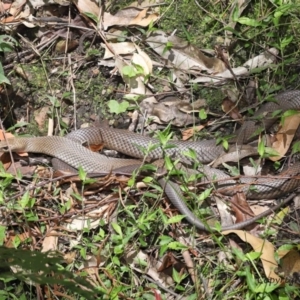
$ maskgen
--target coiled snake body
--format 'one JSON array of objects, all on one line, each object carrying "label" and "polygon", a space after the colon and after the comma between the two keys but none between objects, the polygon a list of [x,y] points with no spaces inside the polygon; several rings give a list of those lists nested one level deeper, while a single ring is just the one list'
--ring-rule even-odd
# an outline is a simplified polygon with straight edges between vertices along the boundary
[{"label": "coiled snake body", "polygon": [[[103,144],[107,147],[137,158],[144,158],[143,148],[147,149],[150,144],[157,145],[157,140],[126,131],[109,128],[100,128],[92,127],[75,131],[64,137],[19,137],[0,142],[0,148],[7,150],[7,141],[12,151],[21,151],[43,153],[57,158],[78,170],[79,165],[88,173],[101,173],[120,172],[131,173],[141,166],[141,161],[137,159],[110,158],[91,151],[83,146],[83,144]],[[240,181],[240,189],[234,185],[238,184],[223,171],[204,166],[202,170],[208,180],[223,179],[218,185],[218,190],[224,194],[231,195],[240,190],[247,192],[247,197],[259,199],[279,197],[292,191],[299,186],[300,180],[295,176],[300,173],[300,162],[297,162],[284,173],[274,179],[264,178]],[[184,153],[190,149],[194,149],[198,160],[204,164],[208,163],[219,157],[224,151],[222,146],[217,146],[215,139],[197,142],[175,141],[169,143],[174,146],[163,151],[160,146],[149,152],[147,159],[152,160],[160,159],[165,155],[180,159],[186,165],[192,164]],[[272,117],[272,113],[276,110],[300,109],[300,90],[295,90],[282,93],[276,96],[276,101],[266,103],[254,116],[264,115],[263,126],[268,129],[276,119]],[[158,180],[163,187],[168,197],[189,222],[201,230],[212,230],[206,226],[189,210],[184,201],[179,186],[173,182],[169,182],[164,177]],[[252,135],[262,124],[254,120],[245,122],[236,135],[235,141],[239,144],[247,143]],[[254,218],[222,229],[241,229],[268,214],[264,213]],[[249,183],[253,188],[249,189]]]}]

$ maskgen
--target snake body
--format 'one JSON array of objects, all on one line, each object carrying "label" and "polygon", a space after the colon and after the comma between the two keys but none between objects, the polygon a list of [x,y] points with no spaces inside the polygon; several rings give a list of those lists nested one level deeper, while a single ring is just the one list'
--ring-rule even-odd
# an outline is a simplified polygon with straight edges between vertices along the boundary
[{"label": "snake body", "polygon": [[[192,161],[184,153],[193,148],[199,162],[205,164],[212,161],[224,153],[222,146],[217,146],[215,140],[209,140],[197,142],[177,141],[169,142],[172,146],[162,150],[159,144],[158,140],[143,136],[123,130],[108,128],[92,127],[75,131],[64,137],[53,136],[41,137],[21,137],[9,139],[5,142],[0,142],[0,148],[7,150],[7,142],[12,151],[21,151],[43,153],[55,157],[77,169],[81,166],[88,173],[108,173],[120,170],[130,173],[142,165],[139,159],[131,159],[111,158],[91,151],[82,145],[87,144],[103,144],[108,148],[116,150],[136,158],[144,158],[145,149],[151,148],[151,151],[147,151],[147,160],[156,160],[162,158],[166,155],[178,159],[186,165],[191,165]],[[258,199],[278,197],[290,192],[299,186],[300,180],[294,177],[288,178],[300,174],[300,162],[297,162],[277,179],[262,178],[254,180],[240,180],[239,185],[223,171],[203,166],[203,172],[208,180],[223,179],[218,185],[218,190],[226,195],[232,195],[238,191],[245,191],[248,197]],[[274,101],[266,103],[255,115],[253,120],[246,121],[236,135],[235,142],[239,144],[246,143],[251,140],[253,135],[260,125],[255,118],[263,115],[263,126],[268,129],[276,119],[271,114],[276,110],[300,109],[300,90],[295,90],[282,93],[276,96]],[[171,201],[186,218],[191,223],[203,231],[208,229],[188,208],[185,204],[179,186],[162,178],[159,181]],[[224,229],[237,229],[245,227],[267,214],[262,214],[247,221],[223,228]],[[249,189],[249,184],[252,184],[252,189]]]}]

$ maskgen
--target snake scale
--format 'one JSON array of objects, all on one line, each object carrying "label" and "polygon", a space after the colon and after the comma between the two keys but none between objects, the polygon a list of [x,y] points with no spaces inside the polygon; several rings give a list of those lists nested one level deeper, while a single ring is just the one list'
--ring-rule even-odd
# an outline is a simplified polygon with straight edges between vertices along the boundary
[{"label": "snake scale", "polygon": [[[8,146],[13,151],[20,151],[42,153],[55,157],[76,169],[80,166],[88,173],[131,173],[141,166],[141,160],[135,159],[111,158],[91,151],[82,145],[87,144],[103,144],[108,148],[113,149],[136,158],[144,158],[144,153],[141,148],[147,149],[151,145],[159,145],[158,140],[124,130],[108,128],[91,127],[74,131],[64,137],[53,136],[41,137],[17,137],[0,142],[0,149],[8,152]],[[282,196],[294,190],[299,186],[300,180],[296,177],[300,172],[300,161],[292,166],[275,178],[241,179],[238,183],[224,172],[204,165],[201,170],[205,175],[204,180],[221,180],[216,187],[218,192],[227,195],[232,195],[238,191],[244,191],[248,198],[261,199],[269,199]],[[269,128],[276,120],[272,113],[277,110],[300,109],[300,90],[282,92],[275,97],[275,101],[268,102],[259,109],[251,120],[246,121],[236,133],[235,144],[241,144],[248,143],[259,127]],[[214,160],[224,153],[223,146],[217,146],[215,140],[205,140],[200,142],[178,141],[170,141],[172,147],[164,150],[158,146],[148,153],[147,160],[157,160],[166,155],[180,160],[185,166],[190,166],[193,162],[183,153],[193,148],[199,162],[206,164]],[[179,186],[175,183],[162,177],[159,182],[172,203],[186,218],[190,223],[199,229],[208,231],[213,230],[201,222],[189,209],[186,205]],[[289,199],[267,211],[249,220],[221,228],[225,230],[238,229],[243,228],[253,223],[260,218],[264,217],[290,200]],[[260,116],[264,116],[261,120],[257,120]],[[252,188],[248,189],[251,183]]]}]

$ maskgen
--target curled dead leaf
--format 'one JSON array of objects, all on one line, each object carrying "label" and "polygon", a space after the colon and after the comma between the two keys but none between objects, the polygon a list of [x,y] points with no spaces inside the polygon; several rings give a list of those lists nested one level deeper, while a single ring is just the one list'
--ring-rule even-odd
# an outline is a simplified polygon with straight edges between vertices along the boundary
[{"label": "curled dead leaf", "polygon": [[239,230],[229,230],[227,231],[223,231],[222,234],[227,235],[231,233],[233,233],[239,236],[239,238],[246,242],[250,244],[255,252],[261,253],[260,258],[261,261],[263,266],[266,277],[276,282],[280,282],[280,277],[274,271],[278,268],[278,264],[275,259],[275,252],[273,244],[272,244],[268,241],[267,240],[256,237],[245,231]]},{"label": "curled dead leaf", "polygon": [[241,123],[242,116],[241,115],[239,112],[238,108],[237,108],[236,104],[227,97],[223,100],[222,105],[222,110],[227,114],[233,119],[239,121],[237,122]]},{"label": "curled dead leaf", "polygon": [[108,27],[115,26],[123,26],[136,25],[144,27],[148,26],[151,22],[155,22],[158,18],[158,14],[155,13],[151,14],[148,13],[148,9],[143,9],[141,10],[137,8],[131,7],[119,11],[116,15],[112,15],[109,13],[105,12],[103,16],[103,26],[106,31]]},{"label": "curled dead leaf", "polygon": [[[178,68],[182,70],[204,70],[210,73],[223,72],[226,68],[225,64],[220,59],[213,57],[209,57],[203,54],[203,52],[181,39],[175,36],[168,36],[164,31],[158,30],[153,33],[147,40],[147,42],[153,50],[176,66]],[[169,43],[173,46],[166,47]]]},{"label": "curled dead leaf", "polygon": [[293,248],[291,249],[284,249],[277,251],[278,255],[281,259],[281,268],[284,273],[286,277],[293,276],[294,273],[299,273],[300,271],[300,254],[298,250],[299,249]]},{"label": "curled dead leaf", "polygon": [[242,192],[237,192],[231,199],[231,208],[234,213],[236,217],[236,223],[242,222],[248,220],[246,219],[251,219],[254,215],[246,199],[246,197],[244,193]]},{"label": "curled dead leaf", "polygon": [[300,122],[300,113],[296,114],[294,114],[290,116],[285,117],[281,126],[275,137],[276,139],[272,144],[272,148],[277,151],[280,155],[276,156],[270,157],[270,160],[275,161],[277,161],[283,157],[286,153],[290,147],[290,145],[299,126]]},{"label": "curled dead leaf", "polygon": [[204,125],[200,125],[198,126],[197,126],[187,129],[182,132],[182,140],[185,140],[183,141],[190,139],[193,135],[194,137],[194,134],[200,131],[204,128],[206,127]]}]

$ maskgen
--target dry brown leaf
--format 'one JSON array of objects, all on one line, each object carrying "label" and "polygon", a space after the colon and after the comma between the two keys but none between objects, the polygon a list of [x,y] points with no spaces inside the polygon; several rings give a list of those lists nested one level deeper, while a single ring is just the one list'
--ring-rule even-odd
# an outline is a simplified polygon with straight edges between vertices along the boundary
[{"label": "dry brown leaf", "polygon": [[143,74],[140,76],[144,77],[148,75],[152,72],[152,64],[150,59],[150,65],[148,58],[146,61],[145,56],[142,55],[137,53],[134,53],[132,58],[132,62],[134,65],[138,65],[142,67],[143,71]]},{"label": "dry brown leaf", "polygon": [[72,51],[77,48],[78,45],[78,41],[76,40],[61,40],[59,41],[58,41],[55,47],[55,52],[59,53],[57,54],[61,54],[65,53],[66,50],[68,52]]},{"label": "dry brown leaf", "polygon": [[[5,164],[6,171],[8,169],[11,164],[10,155],[9,153],[5,153],[0,157],[0,161],[4,164],[3,165]],[[4,134],[2,130],[0,130],[0,141],[6,140],[5,139]],[[26,157],[28,156],[28,153],[22,152],[17,152],[19,156]],[[10,138],[15,137],[10,133],[5,133],[6,138]]]},{"label": "dry brown leaf", "polygon": [[[123,26],[136,25],[144,27],[148,26],[150,23],[156,21],[158,18],[158,14],[153,14],[147,15],[147,11],[148,9],[141,10],[134,8],[130,7],[130,11],[127,9],[122,10],[124,11],[119,11],[117,15],[112,15],[109,13],[105,12],[103,18],[103,26],[106,31],[108,27],[109,27],[117,25],[118,26]],[[126,13],[122,13],[125,12],[126,10]]]},{"label": "dry brown leaf", "polygon": [[229,162],[238,162],[243,158],[248,157],[253,155],[257,155],[257,151],[256,147],[253,147],[249,145],[242,145],[242,147],[238,148],[237,149],[233,147],[229,149],[229,152],[223,154],[214,161],[212,165],[215,168],[224,163]]},{"label": "dry brown leaf", "polygon": [[85,228],[87,228],[91,229],[96,228],[99,226],[99,221],[102,219],[105,223],[109,222],[107,220],[108,218],[110,205],[106,204],[99,208],[94,209],[89,212],[84,216],[77,216],[68,221],[66,225],[67,228],[71,230],[81,230]]},{"label": "dry brown leaf", "polygon": [[193,135],[194,137],[194,134],[200,131],[204,128],[205,128],[205,125],[201,125],[197,126],[187,129],[182,132],[182,140],[184,141],[190,139]]},{"label": "dry brown leaf", "polygon": [[3,3],[1,0],[0,5],[0,13],[3,14],[6,10],[10,9],[10,8],[12,4],[13,3]]},{"label": "dry brown leaf", "polygon": [[[10,153],[6,152],[8,153],[2,153],[1,157],[0,155],[0,160],[2,163],[6,171],[7,170],[8,170],[11,165],[11,160]],[[0,141],[4,141],[5,139],[4,134],[2,130],[0,130]],[[10,133],[5,133],[6,138],[10,138],[15,137]]]},{"label": "dry brown leaf", "polygon": [[64,255],[63,257],[65,262],[68,264],[72,264],[75,261],[76,257],[76,253],[74,250],[73,252],[69,252],[65,254]]},{"label": "dry brown leaf", "polygon": [[[105,53],[103,57],[103,59],[108,59],[113,57],[116,55],[126,55],[134,53],[136,49],[134,43],[128,42],[122,42],[118,43],[108,43],[109,49],[106,44],[101,44],[101,46],[105,49]],[[110,51],[113,50],[113,53]]]},{"label": "dry brown leaf", "polygon": [[[139,1],[135,1],[129,4],[128,7],[136,7],[140,9],[147,8],[147,7],[151,7],[152,10],[159,12],[160,8],[159,4],[158,6],[159,1],[155,0],[142,0],[144,1],[137,0]],[[163,3],[165,1],[159,0]]]},{"label": "dry brown leaf", "polygon": [[[196,78],[189,81],[191,83],[197,83],[201,82],[202,83],[219,84],[227,80],[227,79],[231,79],[235,77],[243,76],[247,76],[253,69],[261,67],[266,67],[269,65],[274,63],[279,52],[276,48],[271,48],[263,53],[249,60],[242,65],[244,66],[233,68],[230,70],[226,70],[217,74],[214,74],[213,78],[210,76],[205,76],[202,74]],[[269,55],[273,53],[275,55]]]},{"label": "dry brown leaf", "polygon": [[151,74],[153,70],[153,64],[151,59],[148,55],[147,53],[142,50],[141,50],[139,46],[135,45],[137,49],[138,55],[140,56],[143,63],[142,67],[143,65],[147,66],[147,74]]},{"label": "dry brown leaf", "polygon": [[28,238],[30,238],[30,233],[28,232],[24,232],[24,233],[16,235],[13,235],[9,236],[9,237],[5,244],[5,247],[9,248],[13,248],[15,247],[14,242],[15,239],[20,239],[18,240],[22,242]]},{"label": "dry brown leaf", "polygon": [[144,27],[148,26],[151,22],[155,22],[157,20],[158,16],[157,14],[151,14],[147,16],[147,13],[148,9],[143,9],[135,18],[130,21],[129,25],[138,25]]},{"label": "dry brown leaf", "polygon": [[30,82],[31,81],[33,76],[32,75],[29,71],[25,71],[24,68],[17,65],[17,66],[14,67],[14,70],[16,73],[18,75],[23,79],[26,81]]},{"label": "dry brown leaf", "polygon": [[257,205],[259,204],[251,205],[251,210],[253,211],[254,215],[258,215],[262,213],[270,208],[267,204],[267,202],[265,206]]},{"label": "dry brown leaf", "polygon": [[54,251],[58,250],[57,249],[58,237],[56,234],[57,232],[54,230],[52,230],[49,234],[48,232],[48,236],[45,237],[42,243],[42,248],[41,252]]},{"label": "dry brown leaf", "polygon": [[175,265],[176,264],[180,262],[174,257],[174,255],[170,252],[168,252],[163,258],[162,264],[160,266],[157,271],[160,272],[161,272],[170,267]]},{"label": "dry brown leaf", "polygon": [[246,219],[251,219],[254,215],[247,201],[246,202],[246,197],[244,193],[243,192],[239,192],[232,196],[231,199],[231,209],[234,213],[236,218],[236,223],[238,223],[248,220]]},{"label": "dry brown leaf", "polygon": [[291,276],[296,272],[300,272],[300,254],[298,250],[294,248],[293,249],[287,250],[280,250],[277,252],[279,257],[280,259],[281,257],[281,263],[282,271],[284,272],[285,276]]},{"label": "dry brown leaf", "polygon": [[[117,57],[115,61],[115,64],[125,83],[130,87],[130,91],[134,96],[139,95],[151,95],[152,93],[146,86],[144,83],[143,75],[147,75],[148,69],[146,61],[142,63],[143,59],[139,54],[135,53],[134,54],[132,58],[132,62],[135,64],[139,64],[139,65],[143,64],[143,66],[146,66],[145,74],[141,75],[139,74],[133,77],[130,77],[124,74],[123,73],[124,67],[127,66],[124,61],[120,59]],[[134,67],[133,64],[132,67]]]},{"label": "dry brown leaf", "polygon": [[257,252],[261,253],[260,259],[261,259],[266,277],[273,280],[276,280],[276,282],[279,282],[280,278],[275,272],[276,268],[277,270],[278,265],[275,259],[275,255],[274,246],[269,241],[258,238],[245,231],[239,230],[229,230],[227,231],[223,231],[222,234],[227,235],[231,233],[234,233],[239,236],[239,238],[246,242],[250,244],[255,252]]},{"label": "dry brown leaf", "polygon": [[16,20],[14,16],[10,16],[6,18],[5,17],[2,21],[1,19],[1,24],[7,24],[15,22]]},{"label": "dry brown leaf", "polygon": [[182,105],[187,106],[179,98],[173,97],[164,98],[164,102],[158,102],[154,97],[150,97],[145,99],[140,103],[140,107],[142,111],[147,113],[148,118],[152,117],[151,118],[152,122],[163,124],[171,124],[175,126],[181,127],[187,125],[195,124],[197,118],[192,114],[188,114],[182,111]]},{"label": "dry brown leaf", "polygon": [[276,135],[276,141],[272,143],[272,148],[277,151],[280,155],[278,156],[270,157],[270,160],[274,161],[278,161],[280,159],[285,155],[288,150],[300,123],[300,113],[294,115],[292,115],[285,118],[283,123]]},{"label": "dry brown leaf", "polygon": [[100,13],[100,9],[96,2],[89,0],[74,0],[72,1],[76,6],[78,10],[79,10],[81,14],[85,14],[88,13],[92,14],[97,17],[98,17]]},{"label": "dry brown leaf", "polygon": [[[228,206],[227,205],[222,198],[218,196],[214,196],[214,199],[216,203],[218,211],[219,211],[219,215],[221,222],[222,226],[229,226],[233,224],[233,220],[231,212],[228,210]],[[210,222],[212,220],[211,218]]]},{"label": "dry brown leaf", "polygon": [[34,114],[35,121],[36,121],[40,130],[43,130],[45,128],[45,124],[47,117],[48,114],[50,110],[50,107],[46,106],[45,106],[40,109],[35,111]]},{"label": "dry brown leaf", "polygon": [[0,156],[0,161],[1,161],[3,165],[5,170],[7,171],[11,165],[12,162],[11,161],[10,153],[6,152],[4,153]]},{"label": "dry brown leaf", "polygon": [[[226,66],[220,59],[213,57],[208,57],[201,52],[197,47],[193,46],[181,39],[175,36],[168,36],[164,31],[158,30],[153,33],[146,41],[154,51],[172,63],[178,68],[182,70],[197,70],[199,71],[204,70],[210,73],[222,72],[222,71],[226,70]],[[169,44],[173,45],[168,50],[165,46]]]},{"label": "dry brown leaf", "polygon": [[222,105],[222,110],[227,114],[234,120],[239,120],[240,124],[241,122],[242,117],[239,111],[237,107],[236,104],[227,97],[223,100]]},{"label": "dry brown leaf", "polygon": [[15,17],[19,15],[22,10],[23,6],[25,5],[27,1],[25,0],[16,0],[15,2],[14,0],[11,6],[9,11],[11,15]]}]

